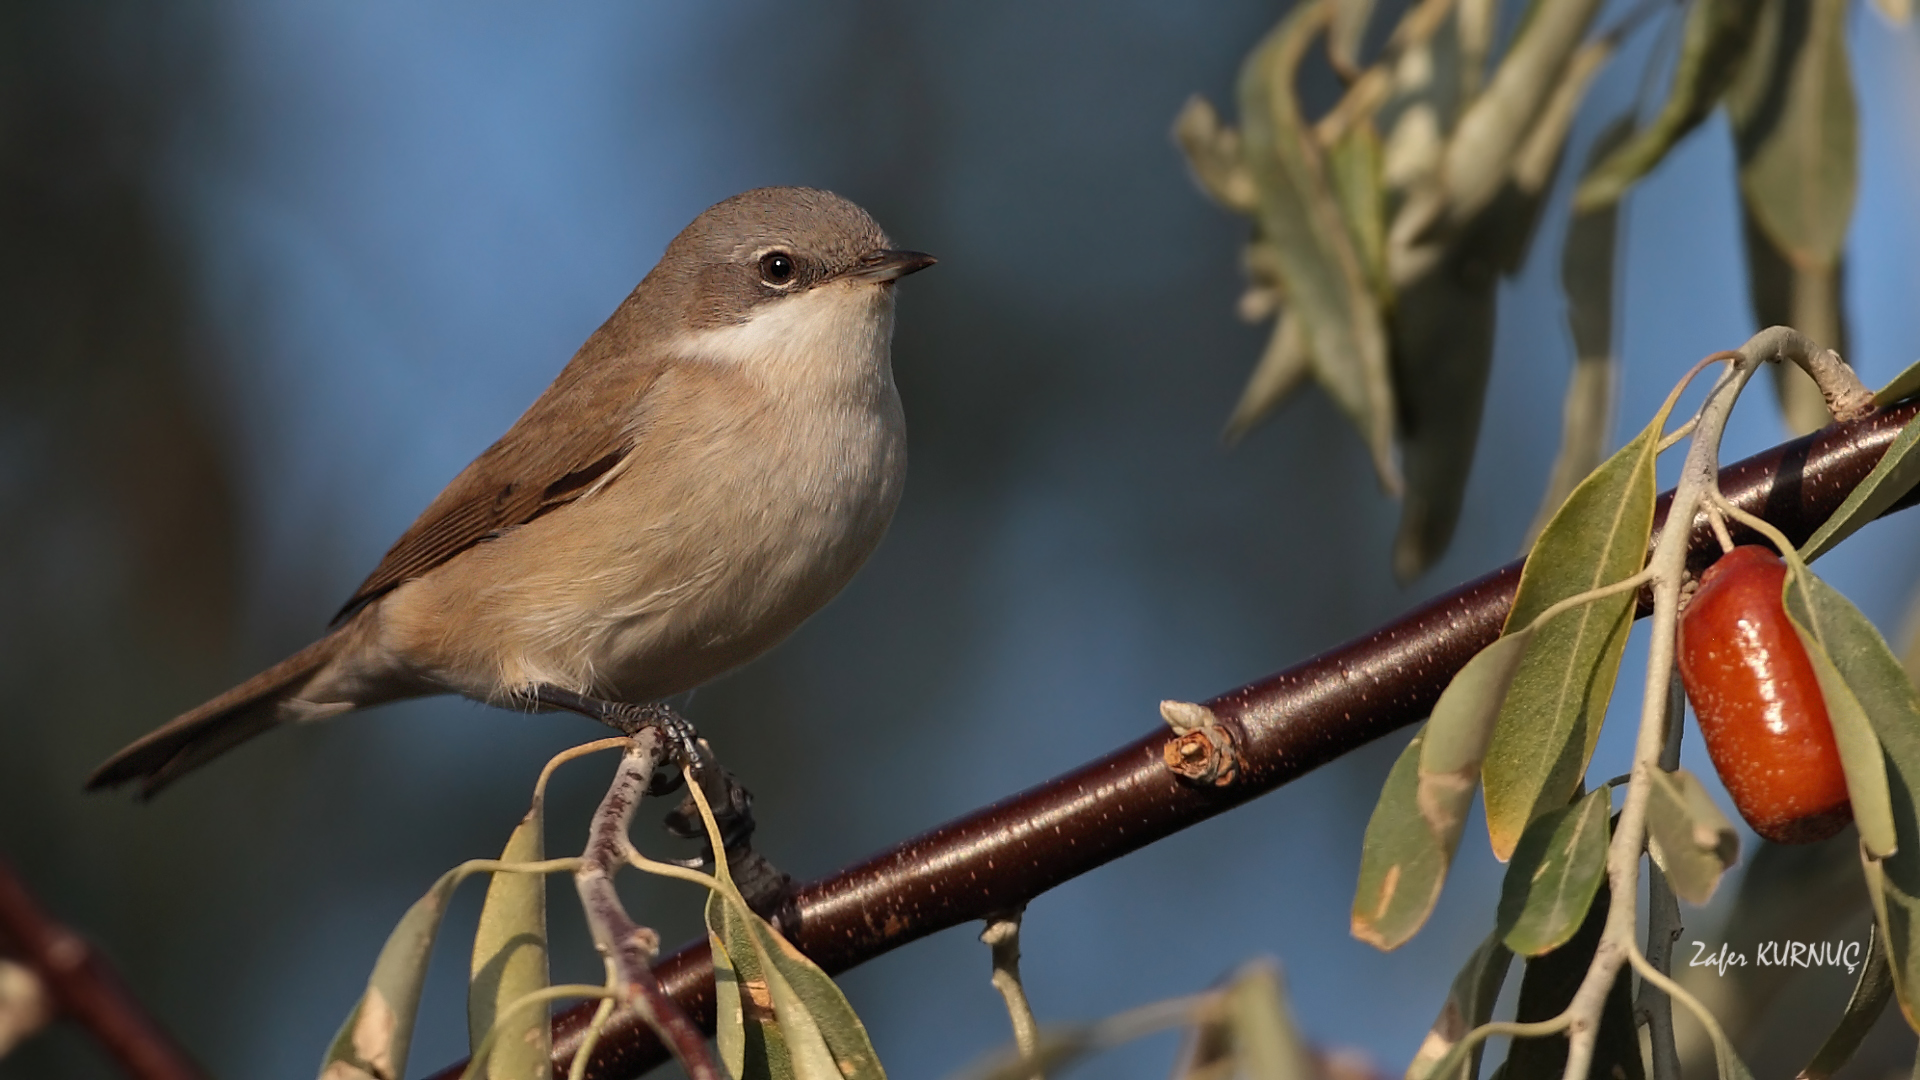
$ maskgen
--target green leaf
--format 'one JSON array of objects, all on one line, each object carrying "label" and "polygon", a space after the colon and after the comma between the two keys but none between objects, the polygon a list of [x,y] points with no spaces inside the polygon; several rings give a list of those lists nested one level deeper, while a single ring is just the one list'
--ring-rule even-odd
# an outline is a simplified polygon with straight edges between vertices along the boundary
[{"label": "green leaf", "polygon": [[1450,682],[1425,725],[1389,776],[1363,842],[1361,878],[1353,910],[1353,934],[1388,951],[1412,937],[1430,914],[1458,846],[1477,783],[1480,767],[1505,695],[1534,635],[1524,631],[1497,640],[1472,658]]},{"label": "green leaf", "polygon": [[1271,960],[1260,960],[1244,966],[1226,990],[1225,1007],[1229,1020],[1237,1074],[1249,1080],[1315,1080],[1320,1074],[1306,1044],[1294,1027],[1279,969]]},{"label": "green leaf", "polygon": [[1498,921],[1507,947],[1518,955],[1539,956],[1565,944],[1580,927],[1605,875],[1610,815],[1610,788],[1603,785],[1576,803],[1538,818],[1525,830],[1504,878]]},{"label": "green leaf", "polygon": [[739,911],[717,891],[710,893],[706,908],[706,920],[716,979],[716,1043],[724,1066],[736,1080],[790,1080],[795,1074],[755,943]]},{"label": "green leaf", "polygon": [[711,893],[707,909],[709,940],[715,955],[718,1002],[717,1037],[723,1060],[737,1077],[762,1076],[800,1080],[886,1080],[863,1025],[833,981],[772,927],[738,900],[729,888]]},{"label": "green leaf", "polygon": [[1212,103],[1197,94],[1189,98],[1176,119],[1173,131],[1175,141],[1185,154],[1196,181],[1202,190],[1227,209],[1251,216],[1258,211],[1258,194],[1242,153],[1239,133],[1223,123]]},{"label": "green leaf", "polygon": [[1480,652],[1457,673],[1436,704],[1430,720],[1415,737],[1389,775],[1367,830],[1352,917],[1353,935],[1387,951],[1410,939],[1426,921],[1439,895],[1470,809],[1480,767],[1502,700],[1533,636],[1525,632],[1501,638]]},{"label": "green leaf", "polygon": [[321,1080],[399,1080],[403,1075],[432,945],[452,892],[467,873],[462,867],[443,875],[427,893],[409,909],[381,949],[365,991],[331,1045],[320,1069]]},{"label": "green leaf", "polygon": [[[1563,405],[1562,441],[1542,502],[1526,538],[1523,550],[1528,550],[1579,481],[1597,468],[1603,459],[1612,419],[1616,362],[1613,346],[1614,285],[1619,217],[1615,203],[1572,215],[1563,245],[1561,276],[1567,303],[1567,320],[1575,348],[1576,362]],[[1616,120],[1599,135],[1589,153],[1590,161],[1618,145],[1631,130],[1631,116]]]},{"label": "green leaf", "polygon": [[[775,991],[776,1013],[783,1013],[779,988],[785,986],[791,995],[792,1006],[801,1009],[818,1031],[835,1070],[828,1080],[886,1080],[863,1024],[833,980],[766,922],[753,915],[748,925],[761,946],[761,957],[780,978],[768,980]],[[805,1078],[809,1074],[797,1068],[796,1075]]]},{"label": "green leaf", "polygon": [[[1501,712],[1482,772],[1492,850],[1504,862],[1532,819],[1566,804],[1583,778],[1606,711],[1632,619],[1634,595],[1623,593],[1578,606],[1537,628],[1536,641],[1521,664]],[[1577,487],[1543,531],[1525,565],[1507,625],[1509,632],[1524,628],[1556,602],[1629,578],[1642,568],[1651,531],[1655,496],[1655,457],[1669,409],[1665,405],[1648,426]]]},{"label": "green leaf", "polygon": [[[546,938],[546,882],[543,874],[496,872],[492,877],[475,935],[468,1002],[470,1052],[476,1052],[503,1012],[516,1001],[549,986]],[[506,1021],[515,1026],[497,1036],[483,1076],[489,1080],[544,1080],[551,1075],[549,1022],[546,1009],[521,1009]],[[510,864],[543,860],[543,802],[538,798],[510,837],[499,860]]]},{"label": "green leaf", "polygon": [[1885,386],[1876,392],[1874,399],[1876,405],[1887,406],[1904,400],[1920,393],[1920,361],[1916,361],[1901,372]]},{"label": "green leaf", "polygon": [[1904,426],[1874,468],[1853,490],[1842,504],[1798,551],[1802,559],[1811,562],[1867,523],[1878,518],[1920,481],[1920,456],[1913,452],[1916,444],[1920,444],[1920,416]]},{"label": "green leaf", "polygon": [[1920,696],[1879,633],[1851,603],[1812,574],[1805,573],[1806,599],[1802,602],[1797,587],[1788,594],[1788,610],[1814,633],[1870,722],[1885,754],[1890,810],[1895,829],[1895,853],[1888,858],[1875,860],[1862,851],[1876,913],[1891,961],[1897,995],[1910,1025],[1920,1030],[1916,1017],[1916,994],[1920,994],[1920,942],[1913,934],[1914,897],[1920,896],[1920,817],[1916,813],[1915,791],[1920,789]]},{"label": "green leaf", "polygon": [[[1885,708],[1902,708],[1902,687],[1911,698],[1912,686],[1876,630],[1846,598],[1817,577],[1795,556],[1783,588],[1783,604],[1814,668],[1832,726],[1863,848],[1873,858],[1887,858],[1900,844],[1892,809],[1885,759],[1861,690],[1873,691],[1872,683],[1892,680],[1897,686],[1879,686],[1877,696]],[[1840,654],[1848,654],[1851,674],[1840,667]],[[1920,710],[1906,718],[1920,726]],[[1885,660],[1873,656],[1877,646]]]},{"label": "green leaf", "polygon": [[[1490,1020],[1513,955],[1501,940],[1503,935],[1497,929],[1475,949],[1455,977],[1445,1003],[1407,1071],[1407,1080],[1435,1080],[1435,1068],[1446,1055],[1467,1033]],[[1473,1080],[1477,1078],[1482,1046],[1475,1046],[1462,1080]]]},{"label": "green leaf", "polygon": [[1803,265],[1834,265],[1842,248],[1854,202],[1857,179],[1857,113],[1844,34],[1848,0],[1762,0],[1759,4],[1748,55],[1726,98],[1735,137],[1742,194],[1762,231],[1794,262]]},{"label": "green leaf", "polygon": [[1710,113],[1738,73],[1747,53],[1754,26],[1753,0],[1695,0],[1689,11],[1668,99],[1649,125],[1589,171],[1576,191],[1573,202],[1576,214],[1614,205],[1632,185],[1661,162],[1669,151]]},{"label": "green leaf", "polygon": [[1392,950],[1413,936],[1431,913],[1445,879],[1451,853],[1442,846],[1420,812],[1418,797],[1420,757],[1426,734],[1425,728],[1413,738],[1390,772],[1366,831],[1351,922],[1353,936],[1382,950]]},{"label": "green leaf", "polygon": [[1798,1075],[1798,1080],[1827,1080],[1849,1061],[1892,997],[1893,987],[1890,969],[1876,928],[1870,924],[1864,959],[1857,982],[1841,1019],[1810,1062]]},{"label": "green leaf", "polygon": [[[1500,253],[1477,245],[1457,247],[1438,256],[1433,269],[1398,285],[1391,328],[1396,392],[1399,402],[1405,491],[1392,554],[1395,576],[1403,582],[1412,581],[1445,551],[1457,524],[1481,424],[1493,355],[1498,280],[1491,271]],[[1487,211],[1515,236],[1523,233],[1529,200],[1503,200]]]},{"label": "green leaf", "polygon": [[1478,653],[1457,673],[1439,699],[1426,726],[1420,762],[1417,801],[1422,816],[1450,858],[1457,845],[1502,704],[1534,634],[1525,630],[1501,638]]},{"label": "green leaf", "polygon": [[1394,457],[1395,401],[1388,367],[1387,336],[1380,304],[1373,294],[1314,136],[1302,116],[1293,83],[1306,48],[1323,23],[1327,11],[1318,4],[1296,6],[1248,57],[1239,77],[1242,152],[1259,194],[1259,229],[1278,254],[1278,273],[1290,309],[1300,317],[1307,354],[1311,355],[1314,374],[1363,435],[1383,487],[1397,494],[1403,483]]},{"label": "green leaf", "polygon": [[[1857,187],[1857,110],[1851,84],[1845,36],[1846,0],[1764,0],[1753,6],[1755,27],[1747,59],[1726,97],[1736,141],[1753,306],[1759,325],[1788,324],[1845,355],[1847,345],[1840,291],[1841,253]],[[1790,428],[1798,434],[1816,429],[1831,421],[1823,400],[1811,380],[1794,365],[1774,365],[1773,378]]]},{"label": "green leaf", "polygon": [[1225,438],[1228,443],[1236,442],[1268,415],[1310,374],[1313,361],[1306,351],[1298,317],[1291,311],[1282,311],[1268,345],[1247,384],[1226,426]]},{"label": "green leaf", "polygon": [[1676,896],[1696,906],[1707,903],[1727,869],[1734,864],[1738,856],[1738,837],[1731,823],[1719,809],[1696,776],[1682,769],[1672,772],[1655,769],[1650,775],[1650,790],[1646,818],[1651,852],[1665,874]]},{"label": "green leaf", "polygon": [[[1757,326],[1788,325],[1844,355],[1849,349],[1840,283],[1844,272],[1844,257],[1832,264],[1798,264],[1774,243],[1760,227],[1750,207],[1742,210],[1742,227],[1747,258],[1749,293]],[[1818,385],[1795,363],[1777,363],[1767,365],[1787,428],[1797,435],[1817,430],[1832,422],[1832,416]]]},{"label": "green leaf", "polygon": [[1897,1000],[1910,1027],[1920,1030],[1920,1019],[1916,1019],[1915,992],[1920,986],[1920,958],[1914,955],[1915,925],[1920,919],[1920,900],[1893,880],[1888,865],[1892,860],[1873,860],[1862,851],[1862,864],[1877,922],[1883,937]]},{"label": "green leaf", "polygon": [[1392,291],[1386,268],[1385,241],[1387,203],[1382,171],[1382,149],[1380,139],[1370,118],[1350,127],[1341,140],[1329,148],[1328,157],[1335,196],[1374,296],[1388,298]]},{"label": "green leaf", "polygon": [[[1526,960],[1514,1018],[1521,1022],[1536,1022],[1557,1016],[1569,1005],[1591,966],[1606,920],[1610,892],[1603,883],[1576,934],[1557,950]],[[1645,1080],[1631,999],[1631,974],[1623,969],[1611,986],[1601,1012],[1601,1020],[1589,1076]],[[1568,1042],[1561,1034],[1513,1040],[1504,1068],[1504,1075],[1513,1078],[1559,1077],[1565,1069]]]}]

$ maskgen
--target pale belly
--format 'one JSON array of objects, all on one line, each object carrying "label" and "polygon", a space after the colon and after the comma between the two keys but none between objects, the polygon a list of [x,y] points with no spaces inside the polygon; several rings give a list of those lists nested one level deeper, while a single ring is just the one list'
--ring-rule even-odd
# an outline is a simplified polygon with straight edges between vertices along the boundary
[{"label": "pale belly", "polygon": [[904,439],[896,401],[889,412],[848,417],[815,433],[816,445],[782,446],[763,437],[745,454],[737,441],[714,446],[670,479],[637,463],[607,488],[467,551],[427,576],[403,585],[379,604],[377,636],[421,691],[447,690],[495,702],[542,683],[619,701],[650,702],[694,688],[757,656],[782,640],[842,589],[877,545],[898,502],[904,470]]}]

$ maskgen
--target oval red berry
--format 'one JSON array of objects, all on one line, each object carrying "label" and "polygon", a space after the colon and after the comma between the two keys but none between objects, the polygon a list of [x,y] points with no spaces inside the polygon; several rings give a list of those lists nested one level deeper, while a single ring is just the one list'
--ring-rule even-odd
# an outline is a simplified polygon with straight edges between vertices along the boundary
[{"label": "oval red berry", "polygon": [[1853,819],[1843,771],[1827,713],[1811,663],[1784,611],[1781,596],[1786,568],[1772,548],[1741,545],[1707,568],[1680,621],[1679,668],[1710,756],[1739,812],[1759,835],[1776,843],[1810,843],[1832,836]]}]

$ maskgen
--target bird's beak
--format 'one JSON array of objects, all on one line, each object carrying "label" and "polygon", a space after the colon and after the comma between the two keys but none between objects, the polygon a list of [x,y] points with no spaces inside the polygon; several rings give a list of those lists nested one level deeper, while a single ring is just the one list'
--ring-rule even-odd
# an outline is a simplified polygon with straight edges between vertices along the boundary
[{"label": "bird's beak", "polygon": [[875,282],[890,282],[933,265],[938,261],[935,257],[921,252],[898,250],[878,250],[864,257],[846,276],[854,279]]}]

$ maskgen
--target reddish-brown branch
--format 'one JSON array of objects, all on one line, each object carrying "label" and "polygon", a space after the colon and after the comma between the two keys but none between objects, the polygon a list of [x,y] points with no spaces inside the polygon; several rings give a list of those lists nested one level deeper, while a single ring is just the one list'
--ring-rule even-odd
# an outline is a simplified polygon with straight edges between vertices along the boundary
[{"label": "reddish-brown branch", "polygon": [[[1199,786],[1179,781],[1164,763],[1163,748],[1173,734],[1163,728],[1079,769],[930,831],[798,891],[793,903],[798,919],[787,930],[795,944],[831,973],[844,970],[934,932],[1017,907],[1057,885],[1269,791],[1386,734],[1424,718],[1455,671],[1499,634],[1518,581],[1521,563],[1514,562],[1446,594],[1367,636],[1206,702],[1233,737],[1241,768],[1232,784]],[[1722,488],[1731,500],[1801,542],[1830,515],[1880,458],[1898,431],[1920,408],[1907,404],[1791,442],[1722,470]],[[663,987],[706,1027],[713,1022],[712,972],[706,943],[696,941],[655,966]],[[650,1031],[630,1021],[607,1031],[594,1055],[592,1077],[636,1077],[665,1059]],[[592,1009],[579,1007],[554,1017],[555,1069],[570,1061]],[[1703,561],[1719,550],[1702,519],[1693,523],[1695,548]],[[458,1064],[434,1079],[458,1076]]]},{"label": "reddish-brown branch", "polygon": [[38,904],[4,859],[0,859],[0,949],[32,969],[44,984],[60,1014],[84,1027],[129,1076],[142,1080],[204,1080],[206,1074],[140,1004],[105,959],[80,936],[53,920]]}]

